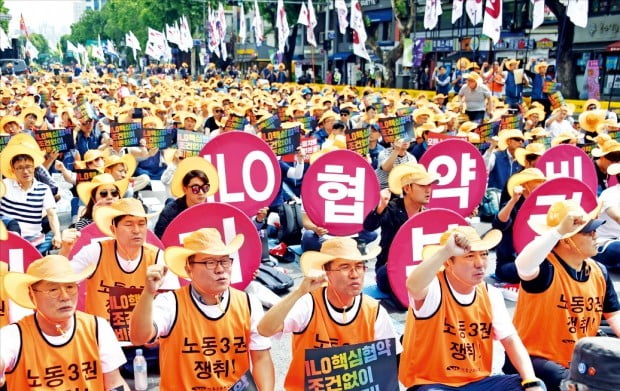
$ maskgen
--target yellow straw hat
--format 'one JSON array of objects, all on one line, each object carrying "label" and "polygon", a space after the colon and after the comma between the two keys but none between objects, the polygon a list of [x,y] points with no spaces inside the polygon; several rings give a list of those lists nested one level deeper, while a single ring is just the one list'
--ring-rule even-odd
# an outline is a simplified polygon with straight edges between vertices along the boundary
[{"label": "yellow straw hat", "polygon": [[135,158],[132,154],[128,153],[120,157],[116,155],[106,156],[104,154],[104,170],[112,167],[118,164],[124,164],[127,174],[127,178],[132,177],[138,164],[137,163]]},{"label": "yellow straw hat", "polygon": [[80,199],[86,206],[91,198],[92,190],[102,185],[113,184],[119,190],[119,194],[122,199],[126,191],[129,184],[129,179],[127,178],[115,181],[111,174],[104,173],[95,176],[91,181],[78,183],[77,186],[77,192]]},{"label": "yellow straw hat", "polygon": [[585,228],[586,232],[590,232],[600,226],[605,221],[596,219],[602,207],[602,203],[599,203],[591,212],[586,212],[578,203],[573,200],[565,200],[554,203],[547,212],[545,221],[543,222],[531,219],[527,222],[533,231],[540,235],[557,228],[565,217],[569,214],[583,217],[587,221],[580,225],[572,231],[562,236],[562,240],[568,238],[578,233]]},{"label": "yellow straw hat", "polygon": [[426,260],[438,251],[441,247],[445,245],[450,237],[454,233],[465,236],[469,241],[470,247],[470,251],[485,251],[493,248],[497,246],[501,240],[503,234],[497,229],[493,229],[489,231],[483,236],[481,237],[473,227],[467,226],[458,226],[448,230],[441,235],[439,241],[439,245],[428,245],[423,248],[422,255],[423,260]]},{"label": "yellow straw hat", "polygon": [[183,186],[183,179],[187,173],[193,170],[201,171],[205,173],[208,179],[210,187],[206,195],[207,196],[215,194],[219,187],[219,178],[216,169],[212,164],[202,157],[198,156],[182,159],[175,171],[170,185],[171,193],[174,197],[180,197],[184,195]]},{"label": "yellow straw hat", "polygon": [[33,160],[33,164],[35,168],[43,164],[44,160],[43,153],[39,148],[27,143],[12,143],[11,140],[0,154],[0,171],[5,178],[16,178],[15,174],[11,165],[11,162],[14,157],[20,155],[29,155]]},{"label": "yellow straw hat", "polygon": [[528,155],[534,154],[540,156],[544,155],[546,148],[544,144],[537,142],[528,144],[525,148],[517,148],[515,151],[515,158],[521,166],[525,167],[526,157]]},{"label": "yellow straw hat", "polygon": [[545,175],[540,169],[534,168],[527,168],[515,174],[510,177],[507,183],[507,189],[510,196],[512,197],[514,192],[514,188],[528,182],[533,181],[545,181],[546,179]]},{"label": "yellow straw hat", "polygon": [[93,218],[100,231],[105,235],[109,237],[114,237],[114,234],[111,229],[113,219],[117,217],[127,215],[131,216],[149,218],[154,216],[157,214],[149,214],[145,212],[143,204],[137,198],[122,198],[119,200],[115,201],[112,205],[96,208],[93,213]]},{"label": "yellow straw hat", "polygon": [[374,258],[380,253],[381,249],[379,246],[375,246],[365,255],[361,254],[357,246],[357,242],[353,239],[348,237],[335,237],[327,240],[321,245],[320,251],[307,251],[302,254],[300,260],[300,265],[304,276],[311,275],[313,271],[322,271],[325,264],[336,259],[342,259],[352,261],[366,261]]},{"label": "yellow straw hat", "polygon": [[29,294],[30,286],[40,281],[46,281],[60,283],[76,283],[90,277],[98,264],[94,263],[79,273],[75,273],[69,261],[66,257],[59,255],[49,255],[31,263],[25,273],[15,272],[9,272],[4,276],[3,281],[4,288],[9,297],[16,303],[24,308],[35,309],[35,305],[31,299]]},{"label": "yellow straw hat", "polygon": [[202,254],[218,256],[232,254],[238,251],[244,243],[244,234],[238,234],[227,244],[224,243],[218,230],[214,228],[201,228],[186,236],[183,240],[183,246],[171,246],[166,249],[164,253],[164,260],[171,271],[176,275],[183,278],[189,278],[188,274],[185,268],[187,262],[187,258],[196,254]]},{"label": "yellow straw hat", "polygon": [[397,195],[402,194],[402,188],[407,185],[413,183],[421,185],[428,185],[436,183],[439,181],[439,175],[434,173],[429,173],[423,165],[415,163],[409,162],[395,166],[390,172],[388,179],[389,188],[391,192]]}]

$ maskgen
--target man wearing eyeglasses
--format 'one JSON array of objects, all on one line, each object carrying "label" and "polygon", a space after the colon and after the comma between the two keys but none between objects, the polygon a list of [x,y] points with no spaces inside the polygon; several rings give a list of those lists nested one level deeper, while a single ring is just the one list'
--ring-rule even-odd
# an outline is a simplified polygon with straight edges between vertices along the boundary
[{"label": "man wearing eyeglasses", "polygon": [[1,283],[10,298],[24,308],[34,309],[35,313],[0,329],[0,387],[4,382],[5,373],[8,390],[38,389],[130,390],[117,369],[127,361],[108,322],[102,319],[76,310],[78,298],[78,282],[93,272],[94,267],[87,268],[80,273],[73,272],[67,258],[56,255],[51,255],[32,262],[25,273],[9,272]]},{"label": "man wearing eyeglasses", "polygon": [[75,117],[77,121],[79,129],[77,130],[75,145],[77,150],[80,154],[80,157],[83,159],[86,152],[90,150],[98,149],[102,143],[103,135],[102,133],[96,125],[96,114],[93,107],[88,103],[84,103],[75,108]]},{"label": "man wearing eyeglasses", "polygon": [[304,391],[304,358],[306,349],[340,346],[390,338],[395,338],[397,354],[402,350],[387,311],[379,305],[378,301],[362,293],[364,274],[367,267],[364,262],[375,257],[382,250],[378,246],[363,256],[358,249],[356,241],[351,238],[336,237],[325,241],[321,247],[321,251],[307,251],[302,254],[300,261],[304,279],[298,288],[268,311],[258,325],[259,334],[269,337],[289,333],[293,333],[292,348],[292,360],[286,378],[284,388],[289,391]]},{"label": "man wearing eyeglasses", "polygon": [[[190,390],[195,389],[222,390],[227,389],[250,368],[260,391],[273,391],[275,378],[273,363],[270,354],[271,342],[257,333],[257,325],[263,314],[262,306],[257,299],[230,286],[232,265],[235,260],[230,255],[237,253],[245,238],[242,234],[237,235],[227,244],[222,241],[220,233],[215,228],[202,228],[184,237],[183,246],[171,246],[165,250],[166,265],[151,265],[146,272],[143,293],[131,316],[130,335],[132,343],[139,345],[159,339],[160,346],[161,390]],[[163,293],[155,297],[169,271],[182,278],[191,278],[191,284],[175,291]]]}]

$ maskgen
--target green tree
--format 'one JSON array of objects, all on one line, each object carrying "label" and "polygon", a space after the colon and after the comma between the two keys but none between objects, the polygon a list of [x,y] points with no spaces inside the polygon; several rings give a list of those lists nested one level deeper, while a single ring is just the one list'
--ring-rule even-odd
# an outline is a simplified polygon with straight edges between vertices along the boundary
[{"label": "green tree", "polygon": [[[3,14],[8,15],[9,11],[4,5],[4,0],[0,0],[0,14]],[[0,27],[6,32],[8,29],[9,21],[7,20],[2,20],[4,21],[0,21]]]}]

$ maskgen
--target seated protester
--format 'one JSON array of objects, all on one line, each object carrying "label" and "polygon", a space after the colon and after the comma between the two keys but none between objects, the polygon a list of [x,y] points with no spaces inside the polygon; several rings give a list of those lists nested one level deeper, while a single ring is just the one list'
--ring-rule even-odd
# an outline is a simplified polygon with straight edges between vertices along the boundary
[{"label": "seated protester", "polygon": [[[97,170],[103,173],[105,165],[105,158],[107,155],[106,151],[97,149],[93,150],[88,150],[84,155],[84,160],[76,161],[74,165],[75,169],[84,169]],[[65,167],[61,161],[55,161],[55,168],[62,174],[65,181],[76,186],[77,182],[77,176],[76,172],[71,171]]]},{"label": "seated protester", "polygon": [[[392,294],[392,288],[388,279],[387,264],[389,249],[397,232],[407,220],[426,209],[431,197],[431,187],[439,181],[439,175],[427,172],[423,165],[412,163],[397,165],[390,173],[389,182],[389,189],[381,189],[379,205],[366,217],[363,225],[364,229],[371,232],[381,228],[381,234],[380,245],[382,250],[377,257],[375,268],[378,289],[386,293]],[[399,198],[392,198],[392,194],[399,196]]]},{"label": "seated protester", "polygon": [[[56,210],[56,204],[49,186],[38,181],[34,176],[35,168],[43,163],[43,152],[38,148],[28,143],[15,144],[10,142],[0,153],[0,170],[4,177],[3,181],[6,188],[6,193],[0,202],[0,215],[6,218],[16,220],[19,224],[22,237],[30,242],[38,249],[41,254],[45,254],[53,248],[59,248],[61,244],[60,224]],[[42,217],[46,213],[51,229],[48,233],[43,232]]]},{"label": "seated protester", "polygon": [[395,330],[387,311],[374,299],[362,293],[364,274],[367,267],[364,263],[375,256],[381,249],[377,247],[366,256],[360,253],[354,240],[350,238],[333,238],[324,242],[319,252],[309,251],[302,254],[300,261],[304,279],[299,287],[267,312],[257,326],[261,335],[269,337],[292,333],[292,359],[284,384],[285,390],[296,391],[304,390],[304,356],[306,349],[340,346],[391,338],[395,339],[397,355],[402,349]]},{"label": "seated protester", "polygon": [[399,138],[395,140],[389,148],[387,148],[380,153],[378,159],[378,168],[374,171],[377,175],[381,189],[384,189],[388,187],[388,177],[393,168],[404,163],[418,163],[415,157],[407,151],[411,144],[411,140]]},{"label": "seated protester", "polygon": [[[545,220],[528,222],[531,228],[539,235],[522,250],[515,262],[521,282],[519,297],[514,315],[514,323],[530,355],[537,376],[543,380],[549,389],[558,389],[562,380],[568,376],[568,369],[575,344],[580,338],[597,335],[603,315],[616,335],[620,337],[620,304],[611,279],[605,267],[590,258],[597,254],[596,231],[605,221],[595,218],[599,211],[598,207],[588,213],[575,201],[566,200],[554,203],[549,209]],[[506,364],[503,371],[508,374],[513,370]],[[540,326],[545,326],[542,334]]]},{"label": "seated protester", "polygon": [[524,125],[522,129],[523,132],[529,132],[538,127],[540,123],[544,120],[545,116],[544,110],[537,108],[530,108],[525,115],[525,121]]},{"label": "seated protester", "polygon": [[502,232],[502,238],[496,249],[496,259],[495,278],[502,283],[508,284],[501,284],[502,292],[507,300],[516,301],[520,280],[514,262],[516,258],[517,254],[513,244],[514,235],[513,230],[516,217],[522,205],[532,192],[546,180],[544,173],[536,168],[526,168],[510,177],[505,190],[509,198],[506,200],[501,200],[499,213],[493,218],[492,227]]},{"label": "seated protester", "polygon": [[572,123],[568,118],[573,114],[573,110],[568,105],[564,105],[559,108],[554,110],[549,117],[545,122],[545,130],[549,132],[550,137],[555,137],[563,133],[571,133],[578,137],[579,135],[577,131],[573,127]]},{"label": "seated protester", "polygon": [[[122,198],[107,206],[101,206],[95,209],[93,216],[98,228],[108,238],[101,241],[89,244],[81,248],[71,259],[71,265],[77,274],[94,264],[97,265],[94,273],[88,275],[86,282],[86,299],[85,306],[86,312],[102,317],[109,321],[109,294],[101,286],[107,286],[142,287],[144,273],[149,265],[156,264],[163,264],[163,252],[155,246],[146,243],[147,229],[147,218],[152,216],[145,213],[144,208],[140,201],[134,198]],[[68,229],[63,232],[63,245],[60,252],[61,255],[69,254],[79,236],[79,232],[74,229]],[[165,289],[174,289],[179,286],[179,282],[173,275],[166,280]]]},{"label": "seated protester", "polygon": [[86,205],[79,216],[79,220],[76,222],[75,229],[80,230],[94,222],[93,217],[94,209],[100,206],[108,206],[123,197],[129,184],[128,179],[115,180],[112,175],[105,173],[95,176],[90,182],[82,182],[77,185],[77,192],[82,203]]},{"label": "seated protester", "polygon": [[489,147],[483,155],[488,174],[488,178],[487,189],[493,188],[501,191],[505,187],[510,176],[523,169],[523,168],[516,159],[515,153],[517,149],[523,146],[525,139],[522,132],[517,129],[505,129],[500,132],[497,141],[493,138]]},{"label": "seated protester", "polygon": [[[406,282],[409,295],[409,311],[407,315],[399,373],[400,383],[412,390],[466,390],[539,391],[546,390],[542,381],[534,377],[534,371],[526,350],[513,325],[503,300],[498,291],[484,282],[485,272],[488,265],[488,252],[501,240],[501,233],[493,229],[481,238],[473,227],[459,226],[447,231],[440,236],[439,245],[428,245],[423,250],[423,262],[414,268],[409,275]],[[506,351],[507,356],[518,370],[518,375],[492,375],[494,340],[499,341]],[[476,352],[455,351],[455,346],[472,347]]]},{"label": "seated protester", "polygon": [[162,155],[162,151],[157,148],[157,152],[153,154],[149,157],[142,159],[138,159],[138,165],[136,169],[135,176],[147,175],[151,180],[160,180],[163,173],[166,167],[166,165]]},{"label": "seated protester", "polygon": [[[224,107],[221,103],[217,101],[213,101],[209,106],[209,111],[210,115],[205,121],[203,126],[205,133],[208,135],[212,132],[223,128],[225,124],[223,119],[225,112]],[[193,130],[195,128],[184,128],[189,130]]]},{"label": "seated protester", "polygon": [[[237,253],[245,238],[239,233],[227,244],[222,241],[220,233],[215,228],[203,228],[189,234],[183,241],[183,246],[169,246],[165,252],[166,265],[150,265],[143,276],[145,288],[131,316],[130,325],[130,340],[136,345],[159,340],[160,354],[161,379],[160,386],[162,390],[189,390],[203,388],[213,390],[226,390],[250,368],[259,390],[274,390],[275,375],[270,353],[271,344],[270,340],[258,334],[257,325],[263,315],[263,309],[257,298],[237,290],[230,286],[233,259],[231,255]],[[204,338],[211,338],[215,341],[230,341],[231,349],[219,348],[213,355],[207,356],[200,349],[186,351],[183,346],[191,340],[201,344]],[[182,278],[191,278],[190,284],[175,291],[157,294],[167,276],[173,273]],[[227,371],[221,372],[217,370],[219,362],[235,362]],[[197,368],[196,362],[205,364]]]},{"label": "seated protester", "polygon": [[611,164],[620,162],[620,142],[611,139],[600,142],[598,146],[593,149],[591,153],[594,161],[594,165],[598,181],[597,194],[601,194],[602,191],[608,188],[610,175],[607,170]]},{"label": "seated protester", "polygon": [[610,176],[615,175],[618,183],[616,185],[609,187],[601,193],[599,200],[602,204],[600,219],[604,220],[605,224],[601,225],[597,231],[597,239],[598,253],[591,258],[605,265],[612,270],[617,270],[620,266],[620,163],[614,163],[609,166],[607,171]]},{"label": "seated protester", "polygon": [[[67,259],[58,255],[50,255],[30,263],[26,273],[10,272],[4,277],[2,285],[11,299],[22,307],[34,309],[35,313],[0,329],[0,385],[4,384],[5,374],[9,391],[31,389],[34,383],[45,389],[73,389],[108,390],[131,390],[117,369],[127,361],[108,322],[101,318],[76,310],[78,298],[78,283],[94,271],[94,267],[85,268],[81,273],[74,273]],[[57,367],[68,370],[60,370],[61,377],[48,378],[50,370]]]},{"label": "seated protester", "polygon": [[156,224],[154,230],[155,235],[161,238],[171,221],[182,212],[193,206],[207,202],[207,197],[216,193],[219,187],[219,180],[217,172],[214,166],[202,157],[196,156],[181,160],[172,178],[170,186],[171,194],[177,198],[167,204],[160,213]]},{"label": "seated protester", "polygon": [[[21,230],[18,221],[13,218],[2,216],[0,212],[0,240],[6,240],[7,235],[7,231],[13,232],[21,237]],[[0,200],[6,193],[6,187],[3,181],[0,181]],[[1,288],[0,291],[1,294]]]},{"label": "seated protester", "polygon": [[20,120],[18,117],[11,115],[4,115],[0,121],[0,133],[9,134],[7,135],[13,136],[22,132],[22,128],[20,125]]},{"label": "seated protester", "polygon": [[524,132],[524,136],[528,141],[528,145],[531,144],[539,143],[541,144],[545,144],[545,139],[549,136],[548,132],[545,131],[543,127],[536,127],[530,130],[531,131]]},{"label": "seated protester", "polygon": [[[56,152],[49,154],[42,151],[44,158],[43,163],[35,168],[34,175],[36,180],[50,187],[53,196],[56,201],[60,200],[59,188],[56,182],[52,177],[49,170],[58,155]],[[40,149],[39,145],[31,135],[27,133],[20,133],[11,137],[8,144],[28,144],[36,149]]]},{"label": "seated protester", "polygon": [[561,391],[615,391],[620,383],[620,341],[616,338],[598,337],[586,337],[581,339],[576,343],[569,370],[569,375],[567,379],[563,380],[560,387]]},{"label": "seated protester", "polygon": [[428,143],[427,141],[429,132],[438,133],[442,133],[445,127],[441,126],[437,127],[434,122],[427,122],[415,127],[416,138],[421,141],[416,143],[411,147],[409,149],[414,157],[415,157],[416,161],[419,161],[428,148]]},{"label": "seated protester", "polygon": [[377,124],[373,124],[368,126],[370,128],[369,147],[369,152],[370,162],[373,169],[377,170],[379,163],[379,156],[384,149],[386,148],[380,143],[381,139],[381,133],[379,128]]},{"label": "seated protester", "polygon": [[139,176],[133,177],[137,164],[135,157],[130,154],[124,154],[121,158],[117,155],[112,155],[104,157],[104,173],[108,173],[116,180],[128,179],[129,183],[128,194],[124,195],[127,197],[133,196],[135,192],[142,190],[150,184],[150,178],[144,174]]},{"label": "seated protester", "polygon": [[318,141],[319,146],[322,146],[325,141],[329,138],[332,133],[334,123],[339,120],[339,115],[333,111],[329,110],[323,113],[317,123],[320,127],[317,131],[312,133],[312,136],[316,138]]},{"label": "seated protester", "polygon": [[587,140],[591,138],[595,138],[599,132],[599,126],[604,125],[606,112],[603,110],[592,110],[582,112],[579,117],[579,124],[580,128],[583,133],[582,137],[583,137]]},{"label": "seated protester", "polygon": [[74,113],[74,117],[77,122],[77,130],[75,146],[79,153],[81,159],[85,159],[85,155],[88,150],[97,150],[102,144],[103,133],[97,125],[97,116],[94,109],[90,103],[85,102],[75,107]]}]

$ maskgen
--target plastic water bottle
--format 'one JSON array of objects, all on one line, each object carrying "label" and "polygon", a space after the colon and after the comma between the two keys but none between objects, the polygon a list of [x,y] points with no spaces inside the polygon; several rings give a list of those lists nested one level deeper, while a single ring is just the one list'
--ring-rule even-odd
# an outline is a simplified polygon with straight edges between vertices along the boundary
[{"label": "plastic water bottle", "polygon": [[134,381],[134,387],[136,391],[146,391],[148,388],[147,363],[143,355],[143,349],[136,349],[136,353],[135,357],[133,361]]}]

